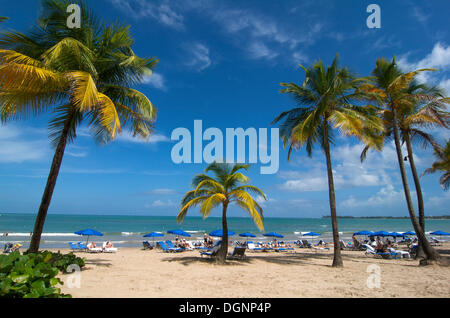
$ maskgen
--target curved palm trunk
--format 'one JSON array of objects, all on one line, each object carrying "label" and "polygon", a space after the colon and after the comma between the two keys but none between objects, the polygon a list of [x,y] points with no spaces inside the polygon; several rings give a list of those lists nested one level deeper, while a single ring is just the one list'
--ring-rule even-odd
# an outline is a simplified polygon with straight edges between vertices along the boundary
[{"label": "curved palm trunk", "polygon": [[400,143],[399,130],[397,117],[397,113],[395,107],[391,107],[393,116],[394,123],[393,127],[394,129],[394,137],[397,155],[400,168],[401,175],[405,196],[410,217],[413,226],[419,241],[422,245],[422,247],[428,260],[438,260],[440,257],[438,253],[433,249],[427,240],[425,236],[424,232],[417,219],[414,209],[411,197],[405,168],[403,160],[403,156]]},{"label": "curved palm trunk", "polygon": [[228,203],[223,203],[222,224],[222,232],[223,236],[222,237],[222,241],[220,249],[218,252],[217,257],[218,262],[223,263],[225,263],[228,251],[228,231],[226,214],[227,210]]},{"label": "curved palm trunk", "polygon": [[[409,133],[405,132],[404,135],[406,143],[408,155],[408,160],[409,160],[415,186],[418,204],[419,223],[424,233],[425,233],[425,223],[424,202],[420,182],[415,165],[413,151],[410,137]],[[418,251],[415,258],[422,258],[425,256],[422,245],[422,241],[419,241],[419,246]]]},{"label": "curved palm trunk", "polygon": [[324,150],[326,158],[328,176],[329,196],[329,200],[331,216],[333,236],[334,249],[334,253],[332,267],[343,267],[343,263],[340,246],[339,237],[337,217],[336,209],[335,196],[333,175],[331,159],[329,142],[328,137],[328,124],[326,120],[324,123]]},{"label": "curved palm trunk", "polygon": [[51,200],[56,183],[62,161],[64,155],[65,149],[67,142],[67,137],[70,127],[73,116],[71,114],[67,120],[64,126],[63,131],[56,149],[53,159],[46,186],[42,197],[41,204],[39,208],[34,227],[33,233],[28,251],[30,253],[34,253],[38,252],[40,244],[41,236],[43,229],[48,210]]}]

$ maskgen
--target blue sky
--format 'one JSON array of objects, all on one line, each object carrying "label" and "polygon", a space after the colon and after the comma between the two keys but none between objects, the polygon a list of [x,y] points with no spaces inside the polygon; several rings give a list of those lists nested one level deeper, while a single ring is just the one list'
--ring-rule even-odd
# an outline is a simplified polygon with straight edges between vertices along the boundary
[{"label": "blue sky", "polygon": [[[147,143],[131,138],[126,132],[113,143],[101,147],[95,144],[87,129],[81,128],[75,143],[68,146],[49,213],[176,215],[182,195],[189,189],[192,176],[204,170],[205,164],[173,164],[170,154],[174,143],[170,141],[171,132],[178,127],[193,129],[194,120],[202,119],[204,128],[270,128],[270,123],[277,114],[294,106],[291,99],[279,93],[280,82],[302,82],[304,78],[298,63],[307,65],[320,58],[328,64],[338,52],[342,63],[360,75],[369,75],[377,57],[391,58],[395,53],[401,66],[407,69],[434,67],[441,71],[421,77],[427,81],[440,85],[450,91],[450,36],[447,25],[450,1],[315,0],[299,1],[251,0],[240,1],[200,0],[92,0],[86,2],[105,20],[111,22],[117,20],[130,25],[135,42],[134,51],[140,56],[156,56],[161,60],[153,75],[137,88],[146,94],[159,109],[155,135]],[[363,165],[358,160],[363,147],[357,140],[338,137],[332,151],[339,215],[379,215],[406,216],[407,212],[393,145],[387,145],[383,153],[371,152]],[[35,213],[39,205],[52,157],[46,127],[49,117],[45,115],[0,126],[0,212]],[[270,199],[263,204],[266,217],[319,217],[329,214],[327,180],[323,153],[318,147],[310,160],[304,150],[296,152],[288,163],[286,150],[280,149],[280,169],[276,175],[260,175],[258,165],[253,166],[249,174],[252,183],[260,187]],[[39,2],[30,0],[13,2],[0,0],[0,15],[11,17],[1,28],[27,31],[39,15]],[[437,174],[421,177],[427,215],[449,214],[450,194],[440,188]],[[381,29],[369,29],[366,25],[366,6],[375,2],[381,6]],[[416,146],[416,160],[420,172],[429,167],[433,160],[431,149],[425,151]],[[435,135],[442,140],[450,138],[448,131],[434,130]],[[244,212],[232,207],[230,215],[245,216]]]}]

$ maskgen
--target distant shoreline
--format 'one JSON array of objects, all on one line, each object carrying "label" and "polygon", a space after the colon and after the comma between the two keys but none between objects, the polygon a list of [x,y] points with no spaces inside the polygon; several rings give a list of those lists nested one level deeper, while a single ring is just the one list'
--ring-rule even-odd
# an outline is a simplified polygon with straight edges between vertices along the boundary
[{"label": "distant shoreline", "polygon": [[[400,217],[388,216],[362,216],[358,217],[352,216],[338,216],[338,218],[353,219],[409,219],[409,216]],[[450,215],[445,215],[441,216],[425,216],[425,220],[426,219],[445,220],[450,219]],[[330,218],[330,216],[322,216],[322,218]]]}]

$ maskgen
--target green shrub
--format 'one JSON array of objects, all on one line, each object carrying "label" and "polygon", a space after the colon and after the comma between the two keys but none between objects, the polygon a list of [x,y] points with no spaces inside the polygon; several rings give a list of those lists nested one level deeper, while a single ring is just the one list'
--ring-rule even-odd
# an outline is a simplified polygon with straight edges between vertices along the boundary
[{"label": "green shrub", "polygon": [[70,298],[71,295],[62,294],[60,288],[57,287],[58,284],[62,285],[63,283],[60,279],[56,277],[60,271],[65,273],[69,264],[77,264],[81,269],[85,264],[85,259],[77,257],[71,253],[68,254],[54,253],[47,251],[31,254],[19,255],[21,254],[17,251],[7,255],[0,255],[0,297],[25,298]]},{"label": "green shrub", "polygon": [[49,258],[48,262],[52,265],[56,267],[62,272],[66,273],[67,271],[67,267],[72,264],[76,264],[77,265],[81,268],[85,266],[85,259],[76,256],[71,252],[67,254],[63,254],[59,252],[56,253],[48,251],[44,251],[39,253],[43,255],[44,259]]}]

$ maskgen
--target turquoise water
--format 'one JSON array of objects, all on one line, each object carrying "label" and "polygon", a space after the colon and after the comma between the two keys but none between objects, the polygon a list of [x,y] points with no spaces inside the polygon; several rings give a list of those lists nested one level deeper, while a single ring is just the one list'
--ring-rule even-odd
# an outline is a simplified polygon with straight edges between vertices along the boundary
[{"label": "turquoise water", "polygon": [[[176,217],[135,216],[80,215],[79,215],[63,215],[49,214],[46,220],[41,246],[45,248],[56,248],[67,247],[68,242],[85,240],[73,232],[88,228],[94,229],[103,233],[105,237],[94,237],[90,239],[99,242],[110,240],[117,246],[140,246],[143,240],[142,235],[151,232],[166,232],[172,229],[182,229],[192,235],[191,240],[202,240],[203,234],[221,228],[221,219],[212,217],[205,220],[199,217],[187,217],[182,224],[177,224]],[[331,241],[331,224],[330,219],[282,218],[266,218],[264,222],[265,232],[276,232],[285,235],[285,240],[291,241],[296,240],[304,233],[311,231],[317,232],[322,234],[320,238]],[[366,230],[377,231],[381,230],[402,232],[413,230],[409,219],[356,219],[339,219],[339,230],[344,238],[349,238],[355,231]],[[0,233],[9,232],[8,238],[2,237],[2,241],[18,242],[27,246],[34,223],[35,214],[0,214]],[[258,236],[254,240],[267,240],[249,218],[228,218],[229,229],[237,234],[244,232],[251,232]],[[426,232],[439,230],[450,232],[450,220],[426,220]],[[239,238],[236,234],[232,239],[238,240]],[[171,238],[171,234],[166,237]]]}]

